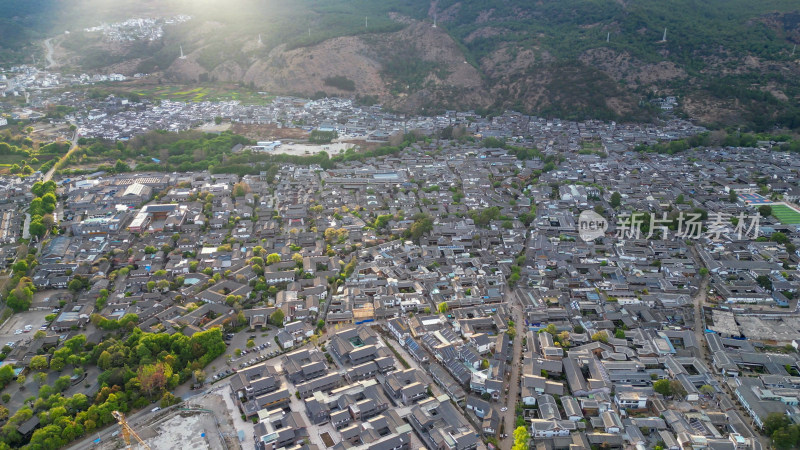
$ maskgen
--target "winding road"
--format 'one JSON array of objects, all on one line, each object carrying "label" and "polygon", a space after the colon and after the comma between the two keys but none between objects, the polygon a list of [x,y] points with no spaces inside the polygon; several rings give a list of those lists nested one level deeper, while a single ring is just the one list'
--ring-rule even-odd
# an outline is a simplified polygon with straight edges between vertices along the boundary
[{"label": "winding road", "polygon": [[54,52],[54,48],[51,42],[52,38],[47,38],[49,39],[44,40],[44,44],[46,52],[45,53],[46,64],[45,69],[49,69],[57,66],[53,57]]},{"label": "winding road", "polygon": [[[68,158],[78,147],[79,132],[80,131],[76,130],[73,137],[71,146],[67,153],[59,159],[59,163],[60,162]],[[53,176],[57,166],[59,165],[58,162],[44,175],[43,182],[51,180]]]}]

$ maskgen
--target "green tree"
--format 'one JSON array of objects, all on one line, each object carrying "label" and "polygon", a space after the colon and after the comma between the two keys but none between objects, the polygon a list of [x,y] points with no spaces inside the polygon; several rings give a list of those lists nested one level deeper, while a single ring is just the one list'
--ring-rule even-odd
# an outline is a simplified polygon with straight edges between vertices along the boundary
[{"label": "green tree", "polygon": [[763,288],[768,291],[772,291],[773,287],[771,278],[767,275],[759,275],[756,279],[757,283]]},{"label": "green tree", "polygon": [[47,228],[44,224],[41,216],[34,216],[31,221],[29,226],[29,230],[30,234],[34,236],[41,237],[47,232]]},{"label": "green tree", "polygon": [[181,398],[175,396],[169,392],[165,392],[161,398],[159,403],[160,407],[165,408],[182,402]]},{"label": "green tree", "polygon": [[441,314],[446,314],[449,308],[447,303],[445,302],[440,302],[438,306],[438,312]]},{"label": "green tree", "polygon": [[18,274],[23,274],[27,273],[28,269],[28,265],[26,261],[25,260],[21,260],[17,262],[12,266],[13,273]]},{"label": "green tree", "polygon": [[45,384],[47,380],[47,374],[44,372],[38,372],[34,374],[34,381],[40,386]]},{"label": "green tree", "polygon": [[254,347],[255,345],[255,343],[253,339],[249,339],[246,343],[246,347],[249,349]]},{"label": "green tree", "polygon": [[608,334],[604,332],[600,332],[594,333],[591,337],[593,341],[599,341],[605,343],[609,342],[608,341]]},{"label": "green tree", "polygon": [[13,379],[15,375],[13,365],[4,365],[0,370],[0,387],[8,385]]},{"label": "green tree", "polygon": [[776,242],[780,244],[785,244],[789,242],[789,239],[785,233],[781,232],[775,232],[770,236],[770,240],[774,242]]},{"label": "green tree", "polygon": [[275,253],[270,253],[267,257],[266,263],[269,265],[273,264],[278,263],[282,260],[279,254]]},{"label": "green tree", "polygon": [[781,428],[789,426],[791,422],[787,416],[783,414],[776,412],[772,412],[774,413],[769,413],[763,423],[763,430],[766,435],[771,436],[777,430]]},{"label": "green tree", "polygon": [[413,241],[418,242],[421,237],[425,234],[431,231],[433,227],[433,220],[428,216],[423,216],[416,219],[412,224],[409,230],[409,236]]},{"label": "green tree", "polygon": [[42,355],[37,355],[32,357],[29,366],[32,370],[46,370],[49,366],[48,361],[46,357]]},{"label": "green tree", "polygon": [[245,183],[241,182],[234,185],[232,193],[234,197],[244,197],[250,190],[249,186]]},{"label": "green tree", "polygon": [[776,449],[788,449],[797,448],[798,444],[798,440],[800,440],[800,431],[796,425],[782,427],[774,431],[771,436],[773,444]]},{"label": "green tree", "polygon": [[666,379],[662,379],[653,383],[653,387],[654,391],[664,396],[668,396],[672,395],[672,387],[670,381]]},{"label": "green tree", "polygon": [[114,166],[114,172],[117,173],[129,172],[131,171],[130,166],[121,160],[117,160]]},{"label": "green tree", "polygon": [[772,209],[770,205],[762,205],[758,207],[758,211],[760,215],[764,217],[768,217],[772,215]]},{"label": "green tree", "polygon": [[619,192],[615,191],[616,192],[613,192],[610,198],[610,205],[614,208],[618,208],[621,204],[621,195]]},{"label": "green tree", "polygon": [[50,364],[50,369],[55,371],[59,371],[63,370],[65,366],[65,361],[61,358],[55,358],[55,357],[51,359]]},{"label": "green tree", "polygon": [[283,325],[284,318],[284,314],[282,310],[278,308],[270,315],[269,320],[271,324],[277,327],[282,327]]},{"label": "green tree", "polygon": [[68,287],[68,289],[73,292],[76,293],[82,289],[83,289],[83,284],[79,279],[75,278],[74,278],[69,282]]},{"label": "green tree", "polygon": [[[156,286],[161,292],[165,291],[169,289],[170,285],[169,281],[165,279],[161,279],[163,280],[159,280],[156,284]],[[176,279],[176,284],[177,282],[177,277]]]},{"label": "green tree", "polygon": [[50,213],[54,211],[57,199],[54,193],[48,192],[41,197],[42,201],[43,208],[45,211]]},{"label": "green tree", "polygon": [[69,375],[64,375],[60,377],[55,381],[54,386],[57,391],[62,392],[66,390],[70,385],[71,384]]}]

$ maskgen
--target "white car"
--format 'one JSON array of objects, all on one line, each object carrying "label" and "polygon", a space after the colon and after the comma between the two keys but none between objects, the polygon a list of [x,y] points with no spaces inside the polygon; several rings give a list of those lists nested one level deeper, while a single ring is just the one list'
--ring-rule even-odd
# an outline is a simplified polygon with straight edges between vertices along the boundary
[{"label": "white car", "polygon": [[504,412],[508,410],[508,408],[506,407],[502,407],[501,410],[501,412]]},{"label": "white car", "polygon": [[24,332],[20,329],[16,329],[18,330],[15,330],[14,334],[17,335],[21,334]]}]

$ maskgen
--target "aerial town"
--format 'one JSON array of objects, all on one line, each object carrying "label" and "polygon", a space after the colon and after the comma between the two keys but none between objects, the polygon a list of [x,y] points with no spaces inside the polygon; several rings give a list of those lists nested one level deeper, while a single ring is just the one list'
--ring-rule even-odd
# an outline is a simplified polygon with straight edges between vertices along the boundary
[{"label": "aerial town", "polygon": [[[339,450],[606,449],[645,450],[796,448],[800,436],[800,141],[792,137],[718,129],[680,113],[683,96],[654,94],[641,100],[653,121],[570,120],[518,112],[445,109],[407,114],[358,97],[274,95],[238,83],[246,98],[205,98],[210,87],[166,87],[164,74],[129,71],[56,71],[49,38],[47,62],[16,63],[0,70],[0,201],[0,417],[0,448]],[[184,14],[160,18],[135,18],[82,28],[111,48],[163,41],[166,27],[194,20]]]},{"label": "aerial town", "polygon": [[178,15],[178,16],[166,18],[131,18],[121,22],[116,22],[108,24],[104,23],[97,26],[85,28],[84,31],[88,33],[101,33],[105,41],[112,42],[119,42],[143,40],[150,41],[155,41],[161,39],[164,34],[163,26],[168,25],[179,24],[191,20],[191,16],[185,15]]},{"label": "aerial town", "polygon": [[[59,354],[77,335],[96,346],[127,324],[144,332],[195,337],[220,329],[226,348],[175,391],[186,405],[203,396],[217,395],[216,413],[229,418],[194,443],[201,448],[314,449],[511,448],[517,429],[527,432],[536,448],[762,449],[769,440],[761,434],[776,418],[799,417],[800,379],[798,300],[800,156],[779,151],[779,142],[757,142],[754,147],[716,146],[688,149],[677,154],[641,151],[642,147],[704,135],[705,129],[674,118],[655,125],[546,119],[510,112],[490,118],[454,110],[432,117],[399,115],[336,98],[313,100],[282,96],[265,106],[225,102],[130,101],[114,96],[91,99],[76,91],[53,94],[73,110],[66,119],[85,137],[119,141],[153,130],[182,131],[215,121],[281,125],[381,143],[413,131],[415,137],[398,152],[337,161],[334,167],[289,162],[256,175],[197,172],[99,172],[51,179],[43,173],[1,179],[0,263],[10,271],[26,271],[35,294],[0,330],[4,361],[23,382],[6,388],[12,412],[33,393],[33,369],[44,355],[50,367],[65,365]],[[26,208],[49,183],[56,196],[54,231],[38,241],[30,236]],[[155,442],[170,433],[142,430],[148,421],[166,428],[181,406],[163,402],[128,419]],[[91,394],[104,386],[117,362],[97,362],[63,392]],[[31,436],[46,426],[36,414],[15,424],[17,434]],[[113,448],[121,438],[112,426],[96,432],[98,448]],[[280,152],[280,144],[258,143],[231,152]],[[18,249],[22,238],[28,241],[28,266]],[[470,139],[441,135],[446,128]]]}]

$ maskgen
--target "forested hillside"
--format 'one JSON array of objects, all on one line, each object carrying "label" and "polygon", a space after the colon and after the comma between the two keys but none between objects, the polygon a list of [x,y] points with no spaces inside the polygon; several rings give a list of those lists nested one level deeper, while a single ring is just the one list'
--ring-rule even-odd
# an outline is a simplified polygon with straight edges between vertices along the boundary
[{"label": "forested hillside", "polygon": [[[758,130],[779,127],[800,128],[800,55],[792,50],[800,41],[800,7],[795,0],[673,0],[557,0],[528,1],[444,0],[300,0],[166,1],[123,2],[119,0],[9,0],[0,4],[0,50],[5,61],[31,60],[35,40],[54,35],[62,69],[157,73],[163,82],[239,82],[275,93],[308,95],[351,95],[378,101],[393,109],[412,111],[462,107],[494,111],[511,108],[527,112],[572,118],[649,119],[657,113],[647,100],[666,95],[679,96],[679,112],[711,125],[741,125]],[[190,22],[166,27],[163,39],[149,42],[109,43],[97,33],[82,33],[82,27],[133,17],[167,16],[181,13],[193,15]],[[181,46],[188,58],[178,59]]]}]

